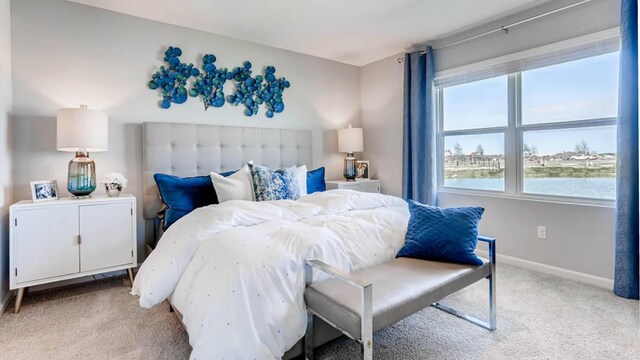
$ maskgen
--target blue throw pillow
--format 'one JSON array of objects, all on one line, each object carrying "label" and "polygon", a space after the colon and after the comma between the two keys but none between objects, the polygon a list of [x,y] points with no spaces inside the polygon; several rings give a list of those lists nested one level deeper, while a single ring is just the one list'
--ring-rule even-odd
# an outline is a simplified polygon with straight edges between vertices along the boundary
[{"label": "blue throw pillow", "polygon": [[319,192],[326,191],[325,172],[325,167],[320,167],[320,168],[307,172],[307,194],[311,194],[315,192]]},{"label": "blue throw pillow", "polygon": [[283,200],[287,199],[296,200],[300,198],[300,189],[297,179],[296,166],[283,169],[273,170],[266,167],[249,163],[253,188],[256,201]]},{"label": "blue throw pillow", "polygon": [[[154,175],[154,179],[159,189],[162,200],[167,207],[164,214],[163,230],[167,230],[171,225],[182,217],[199,207],[205,206],[213,204],[219,204],[210,176],[200,176],[183,178],[170,175],[158,173]],[[231,171],[220,175],[229,176],[235,172]]]},{"label": "blue throw pillow", "polygon": [[478,224],[484,211],[481,207],[442,208],[426,205],[410,200],[409,205],[410,217],[404,245],[396,257],[405,257],[429,260],[436,260],[481,266],[484,262],[474,252],[477,244],[478,232]]}]

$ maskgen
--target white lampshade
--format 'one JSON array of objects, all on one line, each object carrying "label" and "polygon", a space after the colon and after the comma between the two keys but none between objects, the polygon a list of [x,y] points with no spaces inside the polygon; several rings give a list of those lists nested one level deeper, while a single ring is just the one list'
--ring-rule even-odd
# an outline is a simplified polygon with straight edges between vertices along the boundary
[{"label": "white lampshade", "polygon": [[363,152],[363,128],[352,128],[350,124],[348,129],[338,129],[338,151],[344,153]]},{"label": "white lampshade", "polygon": [[72,152],[82,151],[93,152],[108,151],[108,119],[107,114],[99,111],[87,109],[86,105],[81,105],[80,108],[67,108],[58,110],[57,115],[57,150],[61,151]]}]

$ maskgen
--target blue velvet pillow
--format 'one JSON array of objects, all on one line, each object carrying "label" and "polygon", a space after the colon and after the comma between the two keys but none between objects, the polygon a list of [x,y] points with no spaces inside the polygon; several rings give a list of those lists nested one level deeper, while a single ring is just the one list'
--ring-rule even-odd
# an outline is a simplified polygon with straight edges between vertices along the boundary
[{"label": "blue velvet pillow", "polygon": [[[170,175],[158,173],[154,175],[154,179],[159,189],[162,200],[167,207],[164,214],[163,230],[167,229],[175,222],[198,207],[206,206],[212,204],[217,204],[218,200],[211,180],[210,176],[200,176],[183,178]],[[234,170],[220,175],[228,176],[234,173]]]},{"label": "blue velvet pillow", "polygon": [[325,167],[320,167],[320,168],[307,172],[307,194],[311,194],[315,192],[319,192],[326,191],[325,174]]},{"label": "blue velvet pillow", "polygon": [[396,257],[405,257],[429,260],[435,260],[474,265],[480,266],[484,263],[474,252],[477,244],[478,232],[478,224],[484,211],[481,207],[442,208],[426,205],[410,200],[409,204],[410,218],[404,245]]}]

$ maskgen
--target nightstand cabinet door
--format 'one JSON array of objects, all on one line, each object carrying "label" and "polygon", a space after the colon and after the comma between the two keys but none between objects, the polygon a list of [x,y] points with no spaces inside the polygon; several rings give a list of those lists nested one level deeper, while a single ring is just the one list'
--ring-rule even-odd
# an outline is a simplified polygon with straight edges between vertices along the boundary
[{"label": "nightstand cabinet door", "polygon": [[54,208],[35,208],[16,211],[13,226],[14,235],[13,244],[14,248],[15,268],[10,270],[15,277],[17,283],[23,283],[58,276],[79,273],[79,250],[78,237],[79,233],[78,218],[78,208],[74,206],[61,206]]},{"label": "nightstand cabinet door", "polygon": [[346,182],[341,184],[336,188],[341,189],[351,190],[358,191],[362,191],[362,188],[361,183],[357,182]]},{"label": "nightstand cabinet door", "polygon": [[81,272],[84,272],[129,264],[133,263],[133,244],[132,239],[136,238],[133,232],[133,211],[131,202],[120,202],[105,204],[85,205],[79,206],[79,216],[81,240],[81,249],[80,256]]},{"label": "nightstand cabinet door", "polygon": [[350,182],[341,180],[326,181],[327,190],[338,189],[342,189],[373,193],[380,193],[380,180],[371,180],[367,179],[365,180],[354,181]]},{"label": "nightstand cabinet door", "polygon": [[360,182],[360,191],[374,193],[379,193],[380,191],[380,182],[378,181],[368,181],[364,182]]}]

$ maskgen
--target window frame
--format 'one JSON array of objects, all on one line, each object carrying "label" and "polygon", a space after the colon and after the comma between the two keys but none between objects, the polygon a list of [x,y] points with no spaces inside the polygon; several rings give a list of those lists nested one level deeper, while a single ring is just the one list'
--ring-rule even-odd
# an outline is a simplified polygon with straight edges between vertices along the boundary
[{"label": "window frame", "polygon": [[[529,193],[524,192],[524,154],[523,150],[524,138],[524,133],[528,131],[551,130],[564,130],[591,127],[598,127],[617,126],[617,117],[587,119],[548,123],[528,124],[522,124],[522,71],[507,74],[508,92],[507,90],[508,111],[507,126],[479,128],[462,130],[444,130],[444,87],[435,88],[434,93],[437,134],[436,138],[437,172],[437,192],[479,195],[574,204],[601,205],[610,207],[615,206],[615,199],[608,199],[561,195],[556,195]],[[453,187],[444,185],[445,170],[444,153],[444,140],[446,136],[465,135],[492,134],[504,133],[504,153],[505,161],[504,190],[492,190],[474,189]]]}]

